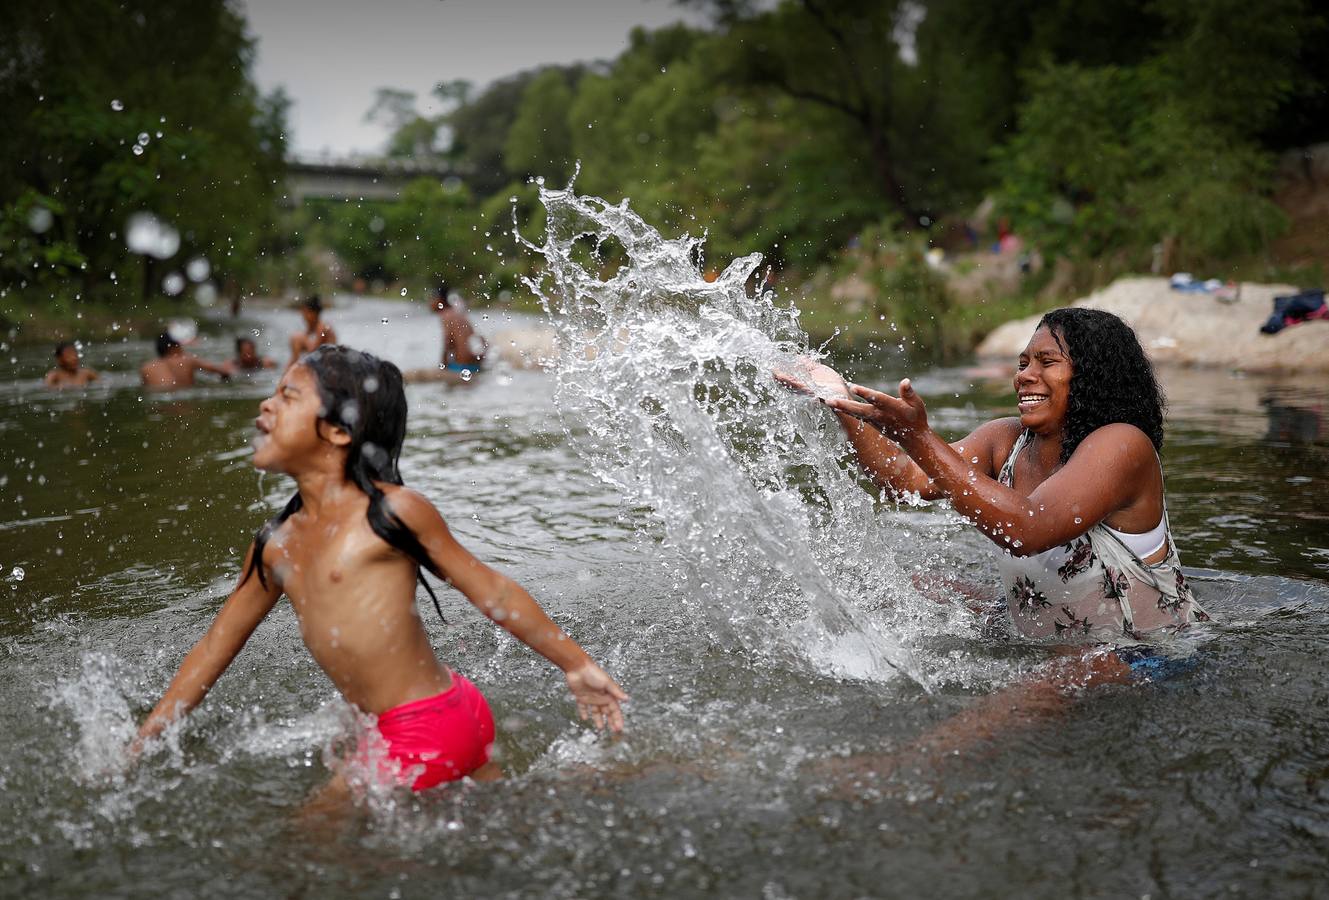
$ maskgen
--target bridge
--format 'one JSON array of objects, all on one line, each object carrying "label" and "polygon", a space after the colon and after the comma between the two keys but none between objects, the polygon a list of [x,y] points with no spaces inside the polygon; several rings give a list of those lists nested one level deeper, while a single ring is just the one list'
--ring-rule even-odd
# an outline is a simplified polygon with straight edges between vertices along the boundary
[{"label": "bridge", "polygon": [[443,183],[460,182],[460,174],[445,164],[406,159],[361,158],[292,158],[287,161],[283,204],[294,209],[309,199],[340,199],[388,201],[397,199],[406,185],[420,178],[431,178]]}]

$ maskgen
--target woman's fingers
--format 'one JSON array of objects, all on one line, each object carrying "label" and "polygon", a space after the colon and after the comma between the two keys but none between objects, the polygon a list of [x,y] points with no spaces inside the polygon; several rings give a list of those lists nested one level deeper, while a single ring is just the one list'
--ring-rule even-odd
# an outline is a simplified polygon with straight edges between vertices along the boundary
[{"label": "woman's fingers", "polygon": [[874,404],[858,402],[842,398],[833,398],[825,401],[826,405],[836,410],[861,418],[870,417],[879,411]]}]

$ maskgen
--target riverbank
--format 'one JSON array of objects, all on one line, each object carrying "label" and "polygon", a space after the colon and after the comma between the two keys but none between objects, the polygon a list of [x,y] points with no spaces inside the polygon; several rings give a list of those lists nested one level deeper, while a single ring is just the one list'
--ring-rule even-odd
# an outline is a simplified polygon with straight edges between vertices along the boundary
[{"label": "riverbank", "polygon": [[[1127,277],[1074,302],[1072,306],[1099,309],[1114,313],[1132,325],[1156,364],[1220,368],[1255,373],[1329,372],[1329,323],[1314,321],[1290,327],[1272,336],[1258,330],[1271,314],[1273,297],[1298,292],[1292,285],[1241,283],[1239,297],[1226,302],[1209,293],[1187,293],[1171,290],[1168,279],[1157,277]],[[1036,314],[1004,323],[989,334],[975,349],[980,357],[1011,359],[1021,352],[1040,317]]]}]

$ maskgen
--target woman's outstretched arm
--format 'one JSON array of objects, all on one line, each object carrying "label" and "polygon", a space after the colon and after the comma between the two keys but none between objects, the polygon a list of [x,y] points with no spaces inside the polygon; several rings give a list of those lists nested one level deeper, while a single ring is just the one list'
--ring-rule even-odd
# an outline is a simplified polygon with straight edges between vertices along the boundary
[{"label": "woman's outstretched arm", "polygon": [[825,402],[837,411],[866,420],[894,438],[955,508],[995,542],[1018,556],[1032,555],[1071,540],[1132,501],[1145,483],[1148,468],[1157,464],[1152,443],[1144,433],[1132,425],[1116,423],[1099,428],[1082,441],[1069,461],[1027,496],[1001,485],[991,474],[964,457],[928,427],[924,403],[905,378],[898,397],[855,385],[851,393],[862,400],[832,399]]}]

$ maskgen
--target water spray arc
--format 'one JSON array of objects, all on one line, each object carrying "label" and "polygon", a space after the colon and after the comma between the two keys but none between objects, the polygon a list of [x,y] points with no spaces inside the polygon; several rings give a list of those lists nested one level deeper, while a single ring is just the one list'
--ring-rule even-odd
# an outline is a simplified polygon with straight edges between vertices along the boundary
[{"label": "water spray arc", "polygon": [[516,234],[521,245],[544,258],[544,273],[526,283],[541,300],[557,333],[562,356],[556,370],[556,406],[570,440],[595,475],[615,487],[627,505],[649,508],[662,529],[664,549],[678,562],[680,603],[707,622],[715,635],[754,651],[796,661],[826,675],[882,680],[902,673],[920,681],[919,669],[883,615],[868,611],[916,599],[896,561],[891,534],[884,528],[833,421],[821,410],[777,385],[770,372],[809,350],[795,307],[778,305],[774,292],[751,286],[762,264],[760,253],[736,259],[712,282],[702,277],[700,237],[664,238],[627,206],[540,185],[539,198],[548,216],[542,245]]}]

